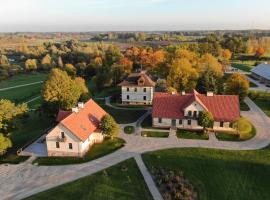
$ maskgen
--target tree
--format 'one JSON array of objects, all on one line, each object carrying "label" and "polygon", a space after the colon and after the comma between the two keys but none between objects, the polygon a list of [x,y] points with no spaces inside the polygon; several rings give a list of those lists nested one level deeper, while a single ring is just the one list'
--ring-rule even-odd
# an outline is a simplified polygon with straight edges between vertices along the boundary
[{"label": "tree", "polygon": [[173,93],[177,93],[177,90],[176,89],[172,87],[168,87],[167,89],[166,87],[166,92],[172,94]]},{"label": "tree", "polygon": [[20,104],[16,106],[15,104],[8,100],[2,99],[0,101],[0,131],[3,132],[7,132],[8,130],[11,126],[15,119],[27,113],[28,109],[27,104]]},{"label": "tree", "polygon": [[262,57],[264,55],[265,51],[263,47],[259,47],[256,52],[255,55],[258,59]]},{"label": "tree", "polygon": [[63,68],[64,65],[62,59],[60,55],[57,60],[57,66],[61,68]]},{"label": "tree", "polygon": [[48,114],[54,114],[59,110],[57,109],[69,110],[73,107],[75,107],[80,97],[81,93],[81,89],[76,85],[75,81],[70,78],[66,72],[59,69],[55,68],[50,73],[42,88],[42,95],[44,102],[52,109],[48,109],[50,113]]},{"label": "tree", "polygon": [[52,63],[51,56],[48,54],[46,54],[43,58],[41,62],[41,65],[43,69],[47,70],[51,68],[51,61]]},{"label": "tree", "polygon": [[113,117],[107,114],[102,118],[100,125],[100,129],[101,129],[103,134],[106,136],[108,136],[112,138],[118,135],[120,129],[118,124],[116,122]]},{"label": "tree", "polygon": [[224,49],[222,53],[222,56],[225,61],[229,61],[231,59],[232,55],[231,51],[228,49]]},{"label": "tree", "polygon": [[169,74],[167,78],[167,82],[169,86],[174,88],[178,91],[186,90],[189,91],[195,88],[197,82],[198,76],[197,70],[193,68],[190,63],[187,59],[176,59],[171,63]]},{"label": "tree", "polygon": [[201,111],[203,112],[199,112],[198,123],[199,125],[203,127],[204,133],[206,129],[206,128],[210,128],[213,127],[214,120],[213,116],[210,112],[206,111]]},{"label": "tree", "polygon": [[0,55],[0,67],[5,67],[10,66],[10,64],[8,58],[4,55]]},{"label": "tree", "polygon": [[0,156],[4,154],[5,154],[6,150],[11,147],[12,147],[12,145],[11,140],[7,137],[3,135],[5,134],[0,133]]},{"label": "tree", "polygon": [[245,76],[238,73],[234,73],[236,74],[232,74],[227,80],[225,84],[225,93],[227,94],[234,95],[238,95],[241,102],[242,101],[243,101],[246,96],[247,96],[249,88],[249,82]]},{"label": "tree", "polygon": [[68,74],[69,75],[74,77],[76,74],[77,70],[76,69],[72,64],[68,63],[64,65],[66,66],[64,68],[65,70]]},{"label": "tree", "polygon": [[25,69],[29,71],[33,71],[37,69],[37,63],[36,59],[27,59],[25,63]]},{"label": "tree", "polygon": [[79,87],[81,95],[80,98],[81,101],[87,101],[89,98],[89,91],[85,83],[85,80],[84,79],[80,77],[76,77],[74,80],[77,86]]}]

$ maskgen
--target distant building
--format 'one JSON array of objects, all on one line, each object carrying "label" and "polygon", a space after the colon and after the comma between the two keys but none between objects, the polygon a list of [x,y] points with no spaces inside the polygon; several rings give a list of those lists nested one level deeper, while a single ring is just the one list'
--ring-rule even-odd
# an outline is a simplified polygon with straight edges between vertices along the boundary
[{"label": "distant building", "polygon": [[57,126],[50,131],[46,137],[46,141],[48,156],[71,156],[80,157],[84,156],[86,152],[90,149],[93,144],[103,142],[103,136],[101,132],[98,128],[102,117],[107,114],[102,108],[91,99],[86,103],[79,103],[77,107],[72,109],[72,111],[59,111],[56,121],[59,122]]},{"label": "distant building", "polygon": [[201,111],[207,111],[211,113],[214,117],[214,121],[213,130],[233,130],[232,123],[240,118],[240,112],[239,99],[237,95],[215,95],[211,92],[208,92],[207,95],[201,94],[195,90],[191,93],[174,94],[162,93],[155,93],[154,96],[152,112],[152,122],[153,127],[161,127],[168,128],[173,127],[181,129],[197,129],[199,130],[203,128],[198,123],[198,116]]},{"label": "distant building", "polygon": [[129,75],[126,79],[119,84],[120,87],[121,85],[121,99],[123,104],[143,104],[148,105],[152,104],[154,90],[155,88],[155,82],[151,80],[152,79],[143,72],[139,72],[141,73],[133,73]]},{"label": "distant building", "polygon": [[251,70],[252,76],[260,82],[268,86],[270,86],[270,64],[265,63],[261,63],[263,64],[260,64],[255,67]]}]

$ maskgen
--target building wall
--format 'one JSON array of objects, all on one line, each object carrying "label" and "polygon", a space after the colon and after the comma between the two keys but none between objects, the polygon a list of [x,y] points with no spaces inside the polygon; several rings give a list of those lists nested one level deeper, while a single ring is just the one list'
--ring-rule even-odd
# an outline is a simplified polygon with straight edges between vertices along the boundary
[{"label": "building wall", "polygon": [[192,111],[192,117],[195,110],[197,112],[197,116],[198,116],[200,111],[204,111],[205,109],[196,101],[194,101],[194,102],[184,109],[184,116],[188,116],[188,112],[191,111]]},{"label": "building wall", "polygon": [[[122,92],[122,101],[123,103],[132,104],[152,104],[154,89],[153,87],[139,87],[139,86],[137,87],[124,87],[121,88]],[[144,88],[146,89],[146,92],[144,92]],[[127,99],[127,97],[129,94],[129,99]],[[146,98],[146,100],[144,100],[144,95]],[[135,88],[138,90],[136,91],[135,92]],[[129,92],[128,90],[129,88]]]},{"label": "building wall", "polygon": [[[184,119],[182,120],[182,124],[179,123],[180,120],[178,119],[176,119],[176,128],[183,129],[202,129],[204,128],[198,125],[198,121],[195,119],[190,119],[191,121],[191,125],[188,125],[188,119]],[[153,123],[153,127],[164,127],[168,128],[172,127],[172,121],[173,119],[166,118],[162,118],[162,122],[160,124],[159,122],[159,118],[153,118],[152,123]],[[223,127],[220,127],[220,122],[214,122],[213,129],[216,130],[233,131],[234,129],[230,127],[230,122],[223,122]]]},{"label": "building wall", "polygon": [[[80,157],[84,155],[94,143],[101,143],[103,140],[103,135],[100,133],[95,133],[90,134],[89,138],[88,138],[83,142],[75,136],[67,129],[62,125],[58,124],[55,128],[50,131],[46,137],[46,142],[48,154],[48,156],[80,156]],[[65,141],[61,141],[57,138],[61,138],[61,132],[64,132],[65,137]],[[56,142],[59,142],[59,148],[56,148]],[[72,149],[69,149],[69,143],[72,143]]]}]

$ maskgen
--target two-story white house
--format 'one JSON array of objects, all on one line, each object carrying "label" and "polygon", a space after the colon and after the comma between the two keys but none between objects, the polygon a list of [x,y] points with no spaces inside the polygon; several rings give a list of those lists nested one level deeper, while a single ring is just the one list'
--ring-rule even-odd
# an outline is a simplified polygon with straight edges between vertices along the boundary
[{"label": "two-story white house", "polygon": [[119,84],[121,88],[121,96],[122,104],[139,104],[150,105],[152,104],[153,96],[155,88],[155,82],[151,80],[152,79],[143,72],[139,72],[141,73],[133,73],[129,75],[126,79]]},{"label": "two-story white house", "polygon": [[48,133],[46,137],[46,141],[48,156],[71,156],[80,157],[84,156],[86,152],[90,149],[93,144],[103,142],[103,136],[101,130],[98,129],[102,117],[106,115],[106,112],[97,104],[91,99],[87,103],[78,103],[77,107],[72,109],[72,111],[59,111],[57,118],[58,124]]},{"label": "two-story white house", "polygon": [[153,127],[164,127],[168,128],[173,127],[181,129],[197,129],[199,130],[204,128],[198,125],[198,116],[201,111],[207,111],[211,113],[214,117],[214,121],[213,130],[233,130],[232,123],[240,118],[240,112],[239,99],[237,95],[215,95],[211,92],[209,92],[205,95],[201,94],[194,90],[192,93],[188,93],[182,92],[181,94],[155,93],[154,96],[152,114],[152,123]]}]

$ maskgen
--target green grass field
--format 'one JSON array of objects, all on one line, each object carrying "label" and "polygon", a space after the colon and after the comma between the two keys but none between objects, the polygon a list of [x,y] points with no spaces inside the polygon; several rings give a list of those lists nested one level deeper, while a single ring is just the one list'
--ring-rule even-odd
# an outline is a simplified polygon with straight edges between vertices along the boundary
[{"label": "green grass field", "polygon": [[199,199],[202,200],[261,200],[270,199],[270,158],[270,147],[262,150],[248,151],[232,151],[194,148],[172,149],[153,152],[142,155],[145,162],[149,169],[153,166],[157,166],[175,170],[179,170],[183,171],[184,175],[189,179],[199,192]]},{"label": "green grass field", "polygon": [[33,163],[38,163],[38,165],[57,165],[76,164],[86,162],[96,159],[105,155],[111,153],[124,146],[125,142],[123,139],[117,138],[113,138],[115,139],[108,139],[103,142],[104,143],[99,144],[95,144],[87,153],[84,158],[74,157],[40,157],[33,161]]},{"label": "green grass field", "polygon": [[151,137],[165,138],[169,137],[169,132],[165,132],[151,131],[142,131],[141,134],[142,136]]},{"label": "green grass field", "polygon": [[[7,89],[9,90],[0,91],[0,98],[10,100],[15,103],[21,103],[26,102],[36,97],[40,96],[41,92],[42,83],[37,83],[39,84],[30,85],[17,88]],[[22,74],[16,75],[6,80],[0,82],[0,89],[3,88],[11,87],[40,81],[44,81],[46,79],[47,75],[48,74],[42,73],[37,73],[33,74]],[[41,101],[41,99],[37,99],[30,103],[29,102],[29,107],[32,108],[36,108],[40,105]]]},{"label": "green grass field", "polygon": [[249,72],[254,66],[256,62],[257,61],[246,61],[234,60],[236,61],[232,61],[232,67],[238,68],[239,69],[243,71]]},{"label": "green grass field", "polygon": [[80,199],[103,200],[152,200],[151,195],[135,162],[134,159],[130,159],[104,170],[90,176],[85,177],[77,180],[43,192],[35,195],[26,199],[30,200],[46,199],[57,200],[62,199],[69,200]]},{"label": "green grass field", "polygon": [[262,112],[263,110],[265,114],[269,117],[270,117],[270,95],[269,93],[254,91],[250,91],[249,94],[249,96],[254,103],[261,108]]},{"label": "green grass field", "polygon": [[202,132],[189,131],[183,130],[177,130],[177,133],[176,134],[178,138],[189,139],[194,139],[207,140],[209,139],[208,135]]}]

